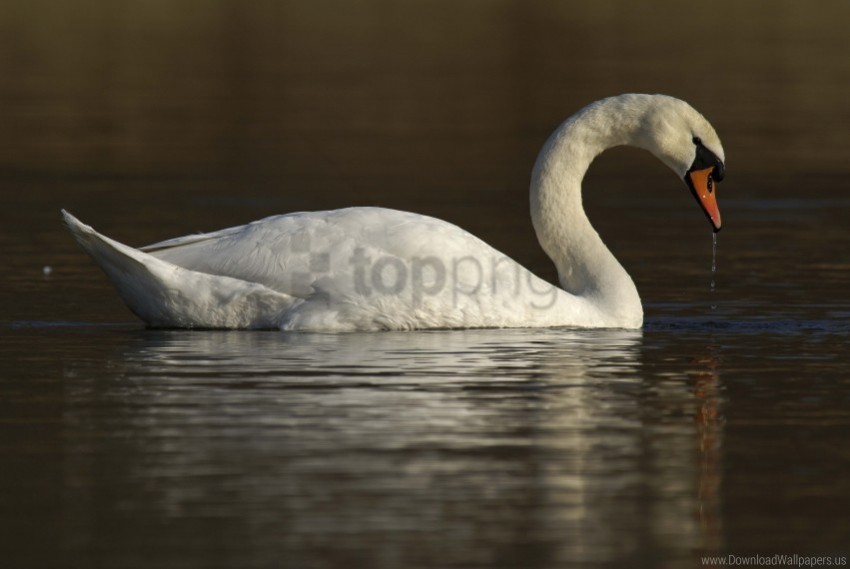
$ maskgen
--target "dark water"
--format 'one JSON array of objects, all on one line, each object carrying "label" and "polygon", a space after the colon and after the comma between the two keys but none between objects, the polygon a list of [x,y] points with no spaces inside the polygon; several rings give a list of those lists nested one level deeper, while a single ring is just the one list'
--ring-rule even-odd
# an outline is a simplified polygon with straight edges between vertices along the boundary
[{"label": "dark water", "polygon": [[[850,356],[850,228],[849,43],[845,2],[781,2],[645,3],[487,2],[59,2],[17,0],[0,5],[0,378],[0,554],[8,567],[456,567],[699,566],[702,554],[847,555],[850,542]],[[648,317],[643,332],[546,330],[466,331],[334,335],[146,330],[128,313],[94,265],[77,248],[58,221],[61,206],[117,239],[136,245],[288,211],[375,204],[419,211],[459,223],[549,279],[555,273],[535,242],[527,212],[527,182],[536,151],[557,123],[590,100],[626,91],[664,92],[687,99],[714,123],[726,147],[728,177],[718,189],[725,229],[719,234],[716,276],[711,274],[711,231],[681,182],[648,155],[618,148],[599,160],[586,179],[586,206],[599,231],[636,280]]]}]

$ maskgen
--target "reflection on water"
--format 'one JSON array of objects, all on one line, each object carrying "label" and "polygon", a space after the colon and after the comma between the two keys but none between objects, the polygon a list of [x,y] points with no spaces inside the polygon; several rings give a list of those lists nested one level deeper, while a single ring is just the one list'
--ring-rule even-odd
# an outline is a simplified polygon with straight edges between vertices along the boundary
[{"label": "reflection on water", "polygon": [[[169,539],[189,540],[181,555],[190,563],[213,557],[191,541],[210,532],[221,542],[217,557],[234,561],[251,549],[251,559],[269,561],[285,553],[288,567],[310,566],[318,560],[390,567],[493,564],[544,567],[568,561],[609,562],[644,555],[689,559],[697,551],[722,546],[718,516],[719,455],[721,444],[717,378],[710,355],[693,361],[692,381],[647,381],[641,370],[641,332],[609,331],[522,330],[322,335],[311,334],[146,332],[129,336],[107,359],[111,380],[87,381],[102,374],[85,362],[64,369],[75,413],[69,417],[63,482],[71,543],[110,542],[103,559],[146,546],[156,553]],[[157,522],[175,526],[173,534],[151,531],[130,541],[125,529],[98,527],[98,519],[115,507],[125,512],[134,528]]]},{"label": "reflection on water", "polygon": [[705,539],[703,546],[706,551],[723,551],[722,524],[719,508],[719,494],[722,477],[721,468],[723,415],[720,395],[721,387],[718,369],[720,362],[716,347],[710,346],[707,354],[697,358],[695,362],[701,369],[688,374],[694,385],[694,394],[699,403],[695,418],[697,427],[699,467],[698,492],[699,518],[701,532]]}]

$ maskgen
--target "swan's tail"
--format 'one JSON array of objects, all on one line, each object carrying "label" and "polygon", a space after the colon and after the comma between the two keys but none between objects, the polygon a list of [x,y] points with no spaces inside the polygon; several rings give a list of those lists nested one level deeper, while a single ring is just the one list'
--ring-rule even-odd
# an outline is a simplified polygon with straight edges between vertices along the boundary
[{"label": "swan's tail", "polygon": [[160,327],[203,328],[277,328],[284,314],[298,300],[290,296],[270,289],[262,285],[224,276],[207,274],[183,268],[122,244],[99,233],[62,209],[64,220],[76,240],[109,277],[125,304],[148,325]]}]

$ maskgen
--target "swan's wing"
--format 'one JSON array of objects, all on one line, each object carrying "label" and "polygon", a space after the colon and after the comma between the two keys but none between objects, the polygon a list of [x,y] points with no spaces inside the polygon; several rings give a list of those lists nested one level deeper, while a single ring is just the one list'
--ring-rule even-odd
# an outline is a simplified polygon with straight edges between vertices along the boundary
[{"label": "swan's wing", "polygon": [[498,253],[475,237],[450,223],[422,215],[381,208],[349,208],[340,210],[296,213],[266,218],[246,225],[205,234],[191,235],[154,244],[143,249],[158,258],[187,269],[259,283],[278,291],[302,297],[311,294],[317,283],[339,286],[344,283],[351,288],[364,278],[360,272],[368,261],[369,267],[384,258],[395,258],[407,262],[412,259],[438,256],[446,259]]},{"label": "swan's wing", "polygon": [[347,240],[358,239],[356,234],[345,235],[343,229],[328,221],[329,217],[341,217],[333,212],[309,212],[269,217],[251,223],[214,232],[180,237],[151,245],[143,249],[157,258],[191,270],[263,284],[275,290],[302,297],[309,296],[312,292],[307,278],[311,265],[315,268],[318,262],[315,256],[339,246]]},{"label": "swan's wing", "polygon": [[145,246],[139,248],[140,251],[151,253],[152,252],[205,242],[213,241],[222,238],[237,234],[243,228],[239,227],[234,227],[213,232],[194,234],[184,236],[170,239]]},{"label": "swan's wing", "polygon": [[289,310],[300,305],[304,301],[252,282],[199,272],[177,266],[125,245],[100,234],[63,210],[65,222],[80,245],[106,273],[129,308],[150,325],[174,327],[239,328],[273,328],[278,326]]}]

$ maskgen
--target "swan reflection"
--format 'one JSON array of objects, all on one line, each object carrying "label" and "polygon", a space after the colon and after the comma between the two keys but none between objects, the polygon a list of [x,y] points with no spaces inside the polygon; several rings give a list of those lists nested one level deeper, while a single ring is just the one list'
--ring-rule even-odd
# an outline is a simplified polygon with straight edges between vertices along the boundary
[{"label": "swan reflection", "polygon": [[[397,567],[418,560],[463,562],[526,559],[525,566],[545,566],[568,560],[618,560],[637,554],[649,543],[682,558],[706,544],[698,515],[712,499],[695,459],[693,419],[672,430],[654,416],[664,416],[665,397],[652,398],[657,389],[641,360],[642,337],[640,331],[470,330],[338,335],[225,332],[146,331],[135,336],[116,359],[116,398],[124,401],[127,442],[120,463],[126,477],[145,487],[149,516],[179,517],[198,512],[224,516],[247,533],[286,536],[286,550],[293,564],[308,563],[316,538],[344,557],[380,565],[378,557],[392,551]],[[670,387],[693,402],[694,394],[685,382]]]},{"label": "swan reflection", "polygon": [[521,329],[517,330],[459,330],[354,334],[282,334],[275,332],[219,332],[149,331],[142,342],[127,354],[129,362],[142,363],[145,373],[212,375],[231,374],[227,377],[271,377],[284,381],[302,376],[346,378],[391,375],[394,380],[414,383],[424,377],[434,380],[440,377],[505,381],[524,381],[545,374],[550,376],[583,378],[589,375],[606,375],[612,370],[628,375],[637,366],[636,349],[641,332],[624,330],[598,331],[542,330]]}]

